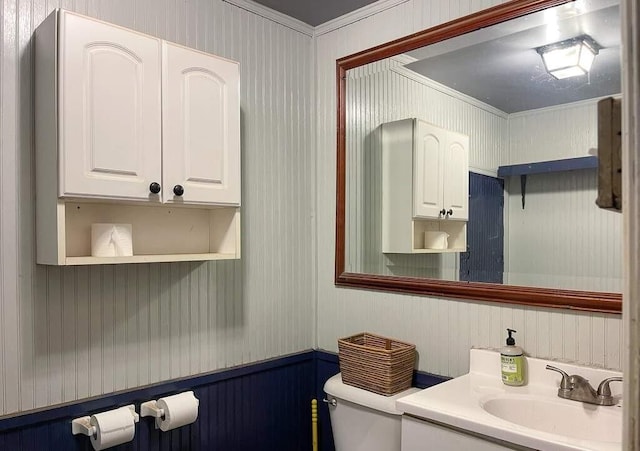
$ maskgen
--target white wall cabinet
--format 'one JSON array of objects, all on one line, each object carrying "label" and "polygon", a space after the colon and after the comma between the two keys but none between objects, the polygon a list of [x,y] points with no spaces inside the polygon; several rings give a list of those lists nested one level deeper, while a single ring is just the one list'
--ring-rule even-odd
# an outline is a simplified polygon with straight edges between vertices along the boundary
[{"label": "white wall cabinet", "polygon": [[[239,71],[237,63],[190,49],[130,30],[63,10],[55,10],[36,30],[36,116],[37,262],[45,264],[86,264],[240,258],[240,134]],[[91,258],[91,223],[132,223],[134,257]]]},{"label": "white wall cabinet", "polygon": [[[405,119],[382,124],[382,199],[383,231],[382,248],[384,253],[403,253],[466,252],[466,224],[468,217],[468,154],[469,140],[468,136],[441,128],[417,119]],[[425,249],[424,231],[442,231],[449,235],[447,249]]]}]

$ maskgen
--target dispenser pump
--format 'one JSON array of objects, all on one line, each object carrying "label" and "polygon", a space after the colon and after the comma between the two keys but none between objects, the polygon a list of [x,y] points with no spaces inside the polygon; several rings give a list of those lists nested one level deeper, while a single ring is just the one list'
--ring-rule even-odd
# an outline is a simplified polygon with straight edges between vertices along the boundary
[{"label": "dispenser pump", "polygon": [[506,345],[511,346],[515,345],[515,339],[512,337],[512,333],[516,333],[518,331],[511,329],[507,329],[508,334],[508,338],[506,340]]}]

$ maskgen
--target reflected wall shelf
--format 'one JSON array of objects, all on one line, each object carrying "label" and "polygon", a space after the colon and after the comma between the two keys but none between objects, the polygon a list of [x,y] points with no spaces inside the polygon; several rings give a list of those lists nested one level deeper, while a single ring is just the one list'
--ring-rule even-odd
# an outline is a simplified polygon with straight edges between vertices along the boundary
[{"label": "reflected wall shelf", "polygon": [[598,158],[595,156],[580,157],[520,164],[512,165],[499,166],[497,173],[498,177],[503,178],[513,176],[520,176],[521,182],[522,208],[525,208],[526,185],[527,175],[542,174],[589,169],[598,169]]}]

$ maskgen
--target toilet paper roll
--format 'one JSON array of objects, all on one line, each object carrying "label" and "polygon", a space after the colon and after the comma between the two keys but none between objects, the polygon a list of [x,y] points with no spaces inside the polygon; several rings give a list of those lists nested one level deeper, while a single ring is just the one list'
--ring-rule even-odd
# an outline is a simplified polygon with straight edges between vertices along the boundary
[{"label": "toilet paper roll", "polygon": [[163,431],[167,431],[173,429],[190,424],[196,421],[198,414],[198,408],[199,402],[192,391],[157,399],[157,406],[165,411],[163,418],[156,418],[156,426]]},{"label": "toilet paper roll", "polygon": [[96,433],[91,436],[90,440],[94,450],[101,450],[133,440],[135,433],[135,421],[130,409],[127,407],[122,407],[117,409],[96,414],[90,417],[90,424],[96,427]]},{"label": "toilet paper roll", "polygon": [[427,249],[448,249],[448,240],[449,234],[445,232],[439,231],[425,231],[424,234],[424,247]]},{"label": "toilet paper roll", "polygon": [[91,255],[95,257],[133,256],[132,235],[132,224],[126,224],[96,223],[91,225]]}]

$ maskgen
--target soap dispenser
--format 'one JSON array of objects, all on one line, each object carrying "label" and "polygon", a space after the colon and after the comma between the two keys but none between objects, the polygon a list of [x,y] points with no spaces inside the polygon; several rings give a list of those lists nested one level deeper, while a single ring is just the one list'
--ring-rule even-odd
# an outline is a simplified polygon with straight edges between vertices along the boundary
[{"label": "soap dispenser", "polygon": [[517,331],[511,329],[507,329],[508,337],[506,340],[506,346],[500,349],[501,357],[501,366],[502,380],[504,384],[512,386],[519,386],[524,385],[525,381],[524,354],[523,349],[515,345],[515,340],[511,335]]}]

